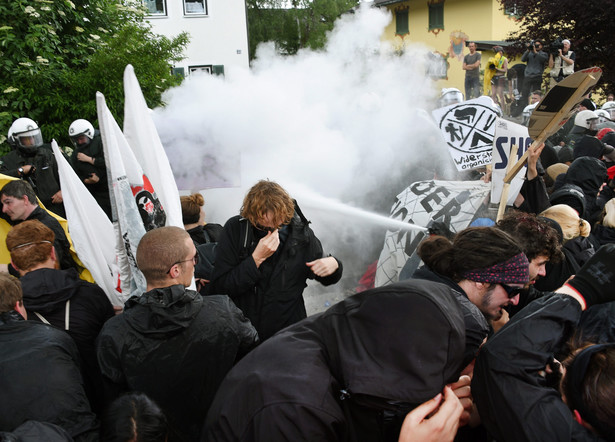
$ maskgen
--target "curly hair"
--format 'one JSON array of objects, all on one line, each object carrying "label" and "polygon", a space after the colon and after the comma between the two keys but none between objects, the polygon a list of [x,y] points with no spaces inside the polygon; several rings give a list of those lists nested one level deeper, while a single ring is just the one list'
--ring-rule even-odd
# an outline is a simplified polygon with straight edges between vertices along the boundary
[{"label": "curly hair", "polygon": [[487,268],[505,261],[522,252],[521,248],[511,236],[500,230],[493,227],[471,227],[463,230],[456,235],[452,242],[442,236],[432,236],[423,241],[419,246],[417,252],[425,264],[432,270],[457,282],[463,279],[462,274],[471,270]]},{"label": "curly hair", "polygon": [[580,218],[576,210],[565,204],[558,204],[550,207],[542,212],[539,216],[545,217],[555,221],[561,226],[564,242],[571,239],[581,236],[584,237],[588,237],[591,231],[591,227],[588,221]]},{"label": "curly hair", "polygon": [[534,214],[518,211],[509,211],[501,220],[496,223],[496,227],[511,235],[518,243],[530,262],[540,255],[547,256],[551,262],[558,262],[562,259],[563,255],[558,237],[557,231],[546,222],[539,219]]},{"label": "curly hair", "polygon": [[8,233],[5,240],[7,248],[10,253],[11,259],[16,268],[23,271],[27,271],[39,264],[46,262],[50,257],[55,238],[54,232],[44,224],[37,220],[29,220],[20,223],[12,228]]},{"label": "curly hair", "polygon": [[204,205],[205,201],[203,196],[199,193],[194,193],[187,196],[181,196],[180,198],[182,214],[182,219],[184,225],[197,223],[199,220],[201,209]]},{"label": "curly hair", "polygon": [[249,190],[244,199],[240,215],[245,218],[253,225],[257,225],[262,218],[266,216],[269,211],[273,212],[274,222],[278,225],[288,224],[292,220],[295,210],[293,201],[289,194],[277,183],[269,180],[261,180]]}]

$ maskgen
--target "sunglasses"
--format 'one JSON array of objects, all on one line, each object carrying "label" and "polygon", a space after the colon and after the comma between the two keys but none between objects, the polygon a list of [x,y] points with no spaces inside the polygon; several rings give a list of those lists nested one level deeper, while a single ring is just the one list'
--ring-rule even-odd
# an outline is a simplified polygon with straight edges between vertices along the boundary
[{"label": "sunglasses", "polygon": [[169,269],[166,273],[169,274],[171,270],[175,265],[185,262],[192,261],[194,266],[195,266],[198,264],[199,260],[199,256],[198,251],[193,257],[188,259],[175,262]]},{"label": "sunglasses", "polygon": [[508,297],[509,298],[513,298],[518,295],[523,291],[523,287],[510,286],[506,284],[500,283],[498,284],[502,286],[506,292]]}]

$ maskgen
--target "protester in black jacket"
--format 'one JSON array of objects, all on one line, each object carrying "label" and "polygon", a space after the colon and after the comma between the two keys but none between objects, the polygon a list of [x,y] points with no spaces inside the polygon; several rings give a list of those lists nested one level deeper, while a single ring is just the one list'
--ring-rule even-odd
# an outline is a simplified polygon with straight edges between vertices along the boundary
[{"label": "protester in black jacket", "polygon": [[199,193],[194,193],[187,196],[181,196],[180,199],[182,211],[182,219],[184,227],[194,241],[196,246],[208,243],[217,242],[221,236],[224,228],[219,224],[205,223],[205,213],[203,207],[205,203],[203,196]]},{"label": "protester in black jacket", "polygon": [[95,284],[81,280],[74,269],[62,270],[56,269],[57,259],[53,246],[54,240],[54,232],[38,221],[33,220],[21,223],[10,230],[6,238],[6,244],[11,256],[11,261],[20,274],[25,307],[31,320],[45,323],[67,332],[75,341],[81,357],[81,366],[87,394],[93,410],[97,412],[102,411],[103,398],[102,379],[96,358],[95,341],[104,323],[114,315],[114,309],[102,289]]},{"label": "protester in black jacket", "polygon": [[[615,347],[612,343],[605,346],[594,345],[580,350],[573,348],[570,357],[563,362],[567,370],[561,374],[553,357],[566,351],[565,344],[572,335],[585,308],[615,300],[613,289],[615,282],[615,245],[610,244],[601,248],[576,275],[574,279],[558,290],[556,294],[544,297],[531,303],[489,340],[479,353],[472,384],[473,396],[484,424],[495,440],[505,442],[554,440],[559,441],[584,441],[611,440],[615,437],[615,393],[614,384]],[[563,375],[561,382],[551,373]]]},{"label": "protester in black jacket", "polygon": [[314,279],[325,285],[335,284],[342,277],[342,262],[331,256],[323,258],[323,250],[320,242],[313,232],[298,206],[283,188],[274,182],[262,180],[252,187],[245,197],[240,215],[230,218],[224,226],[224,232],[218,243],[216,254],[216,260],[208,293],[226,293],[247,316],[258,331],[261,340],[265,340],[281,329],[306,317],[306,310],[302,294],[308,279]]},{"label": "protester in black jacket", "polygon": [[136,257],[138,266],[146,278],[148,291],[140,296],[132,296],[125,304],[124,313],[111,318],[103,327],[97,343],[97,354],[103,376],[109,380],[109,388],[119,391],[139,391],[145,393],[159,405],[169,420],[169,441],[198,441],[203,421],[219,384],[233,364],[258,343],[257,332],[226,296],[213,296],[203,297],[195,291],[187,289],[193,278],[196,249],[186,230],[175,227],[161,227],[147,232],[139,243]]},{"label": "protester in black jacket", "polygon": [[208,415],[203,440],[220,442],[233,441],[251,441],[276,442],[300,440],[319,441],[397,441],[401,421],[410,410],[441,392],[445,385],[457,380],[462,369],[464,349],[464,321],[460,307],[448,286],[428,281],[410,280],[366,291],[345,299],[322,314],[312,316],[285,329],[256,348],[232,369],[220,387]]},{"label": "protester in black jacket", "polygon": [[12,432],[24,422],[30,420],[58,425],[68,432],[76,442],[98,440],[98,424],[95,416],[91,411],[83,388],[83,384],[79,370],[79,356],[73,340],[65,333],[47,325],[25,320],[27,314],[22,302],[21,288],[18,280],[6,274],[0,274],[0,389],[2,396],[0,403],[0,431]]}]

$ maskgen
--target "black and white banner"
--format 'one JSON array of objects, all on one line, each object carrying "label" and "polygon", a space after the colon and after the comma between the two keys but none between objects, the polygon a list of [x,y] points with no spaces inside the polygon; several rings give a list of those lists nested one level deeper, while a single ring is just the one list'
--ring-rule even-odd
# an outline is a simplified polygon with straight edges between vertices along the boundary
[{"label": "black and white banner", "polygon": [[[444,181],[428,180],[414,183],[397,196],[396,201],[392,208],[390,217],[396,220],[423,227],[427,227],[430,221],[435,220],[444,222],[453,233],[463,230],[472,222],[478,209],[490,192],[491,184],[480,181]],[[400,272],[408,260],[412,260],[411,264],[417,269],[421,259],[416,254],[417,245],[429,234],[424,229],[400,230],[387,230],[384,246],[379,258],[375,282],[376,287],[399,281]]]}]

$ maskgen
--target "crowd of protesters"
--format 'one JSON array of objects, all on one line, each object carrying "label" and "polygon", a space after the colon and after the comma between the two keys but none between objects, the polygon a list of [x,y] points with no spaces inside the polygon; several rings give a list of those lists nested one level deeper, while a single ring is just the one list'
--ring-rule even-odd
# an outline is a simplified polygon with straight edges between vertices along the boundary
[{"label": "crowd of protesters", "polygon": [[[17,167],[17,178],[0,190],[0,201],[12,227],[5,239],[11,260],[0,282],[0,440],[103,441],[434,441],[615,440],[615,217],[615,155],[610,115],[602,122],[591,114],[591,100],[585,99],[566,133],[559,132],[543,145],[530,147],[527,174],[515,206],[491,226],[468,227],[452,235],[431,235],[417,247],[423,265],[398,282],[356,293],[324,312],[307,317],[303,294],[308,279],[327,286],[338,283],[344,270],[341,260],[327,253],[298,204],[280,184],[264,179],[250,187],[238,214],[222,225],[205,223],[204,201],[200,193],[181,197],[184,227],[158,227],[147,232],[140,241],[134,258],[147,283],[146,292],[130,297],[122,308],[114,308],[98,285],[80,280],[61,226],[38,205],[30,176],[36,168]],[[76,162],[84,162],[83,184],[98,184],[104,174],[98,154],[83,154],[97,134],[85,124],[85,134],[75,128]],[[108,203],[97,186],[89,188],[102,206]]]}]

